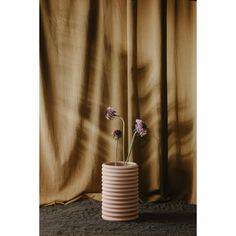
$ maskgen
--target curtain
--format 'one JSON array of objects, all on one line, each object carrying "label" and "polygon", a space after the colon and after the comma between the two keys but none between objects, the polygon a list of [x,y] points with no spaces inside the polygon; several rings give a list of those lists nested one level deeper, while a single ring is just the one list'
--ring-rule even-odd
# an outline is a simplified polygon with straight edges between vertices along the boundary
[{"label": "curtain", "polygon": [[[196,2],[187,0],[167,0],[166,5],[166,11],[163,10],[163,0],[59,0],[40,0],[40,204],[47,204],[61,202],[67,202],[85,195],[99,199],[101,191],[101,163],[114,160],[115,150],[111,133],[115,129],[121,129],[121,124],[119,120],[107,121],[104,116],[105,109],[111,105],[125,119],[128,138],[126,142],[126,151],[131,139],[135,118],[142,118],[148,126],[148,135],[142,139],[137,137],[131,159],[139,164],[140,196],[144,201],[152,201],[160,198],[159,192],[161,180],[161,159],[162,123],[161,104],[166,101],[168,116],[167,142],[168,152],[168,172],[167,181],[168,195],[172,198],[182,199],[187,202],[196,203],[196,137],[195,133],[196,127]],[[167,91],[167,99],[163,102],[161,82],[166,75]],[[120,160],[122,155],[121,144],[118,151]],[[163,27],[163,13],[166,21]],[[165,63],[163,60],[163,47],[165,47],[164,55]],[[167,36],[162,38],[165,31]],[[163,73],[163,62],[165,66]]]}]

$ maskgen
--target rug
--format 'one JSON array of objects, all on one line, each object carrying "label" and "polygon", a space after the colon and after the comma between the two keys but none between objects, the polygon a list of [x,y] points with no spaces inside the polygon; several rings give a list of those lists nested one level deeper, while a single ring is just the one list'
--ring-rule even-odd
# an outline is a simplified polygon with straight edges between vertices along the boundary
[{"label": "rug", "polygon": [[101,202],[89,199],[90,200],[82,200],[66,205],[55,205],[44,207],[40,207],[40,235],[43,236],[100,236],[114,236],[118,235],[123,236],[142,236],[146,235],[151,236],[191,236],[196,235],[196,205],[186,204],[181,201],[171,201],[164,203],[156,203],[140,204],[140,216],[138,220],[127,222],[114,222],[104,221],[101,217]]}]

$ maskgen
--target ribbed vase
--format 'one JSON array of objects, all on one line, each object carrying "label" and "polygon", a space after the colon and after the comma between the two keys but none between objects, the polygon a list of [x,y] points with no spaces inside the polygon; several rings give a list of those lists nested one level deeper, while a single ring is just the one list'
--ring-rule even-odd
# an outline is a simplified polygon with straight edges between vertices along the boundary
[{"label": "ribbed vase", "polygon": [[133,220],[138,218],[139,212],[139,202],[138,204],[139,197],[138,174],[138,165],[133,162],[129,162],[124,167],[123,162],[117,162],[116,167],[113,161],[102,165],[102,217],[104,220],[115,221],[128,221]]}]

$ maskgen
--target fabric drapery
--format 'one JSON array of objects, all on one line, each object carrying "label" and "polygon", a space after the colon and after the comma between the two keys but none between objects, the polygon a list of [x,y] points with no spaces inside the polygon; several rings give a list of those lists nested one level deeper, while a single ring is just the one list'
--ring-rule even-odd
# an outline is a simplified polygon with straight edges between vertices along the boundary
[{"label": "fabric drapery", "polygon": [[[148,127],[149,134],[143,139],[136,139],[131,157],[139,165],[140,185],[141,198],[145,201],[158,199],[159,195],[150,195],[160,188],[161,131],[161,91],[162,67],[161,52],[163,44],[162,40],[162,13],[161,0],[115,0],[111,1],[103,0],[58,1],[52,0],[40,0],[40,150],[40,203],[45,204],[53,202],[65,202],[85,194],[97,197],[101,191],[101,166],[104,162],[113,161],[115,156],[114,141],[112,137],[112,130],[121,129],[121,122],[117,119],[110,121],[105,119],[104,114],[106,107],[113,106],[126,122],[126,133],[128,137],[126,141],[126,151],[131,140],[135,119],[140,118],[144,120]],[[195,135],[196,121],[196,3],[188,0],[168,0],[166,18],[166,53],[167,65],[166,70],[168,94],[168,190],[171,197],[183,199],[188,202],[196,203],[196,183],[195,179],[196,161],[196,139]],[[119,145],[119,158],[122,159],[121,145]]]}]

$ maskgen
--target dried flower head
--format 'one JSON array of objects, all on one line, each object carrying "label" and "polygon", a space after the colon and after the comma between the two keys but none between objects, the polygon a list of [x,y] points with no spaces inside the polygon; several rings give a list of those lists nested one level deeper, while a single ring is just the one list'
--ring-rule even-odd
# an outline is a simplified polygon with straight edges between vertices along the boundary
[{"label": "dried flower head", "polygon": [[120,130],[117,130],[113,131],[112,135],[113,133],[113,138],[116,140],[120,139],[122,136],[122,131]]},{"label": "dried flower head", "polygon": [[106,119],[111,120],[116,116],[116,112],[112,107],[108,107],[106,110],[105,115]]},{"label": "dried flower head", "polygon": [[134,131],[135,131],[142,137],[146,135],[147,133],[147,128],[145,123],[140,119],[136,119],[135,125],[135,129]]}]

